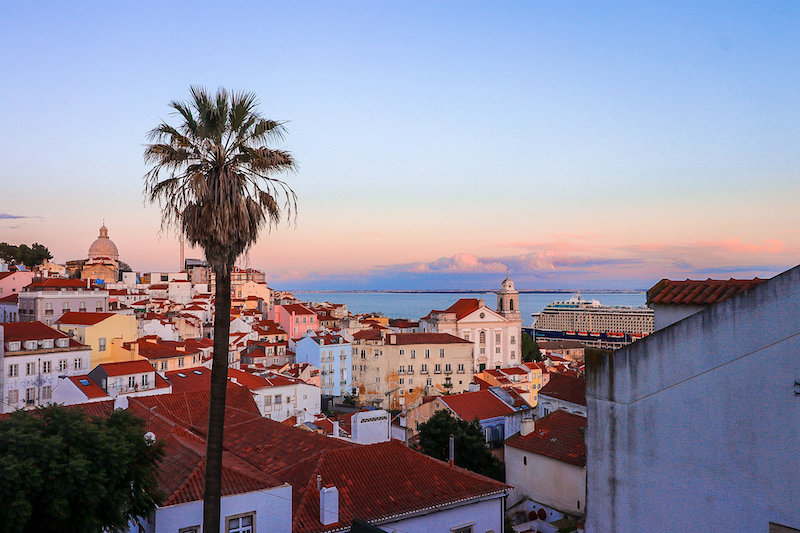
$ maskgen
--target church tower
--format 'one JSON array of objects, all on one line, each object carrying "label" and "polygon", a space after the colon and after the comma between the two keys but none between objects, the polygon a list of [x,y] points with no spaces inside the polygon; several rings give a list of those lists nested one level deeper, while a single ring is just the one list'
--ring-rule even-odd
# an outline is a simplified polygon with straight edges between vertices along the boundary
[{"label": "church tower", "polygon": [[519,308],[519,294],[515,289],[513,281],[510,280],[507,272],[507,277],[501,284],[501,288],[497,293],[497,312],[505,318],[511,320],[520,320],[521,316]]}]

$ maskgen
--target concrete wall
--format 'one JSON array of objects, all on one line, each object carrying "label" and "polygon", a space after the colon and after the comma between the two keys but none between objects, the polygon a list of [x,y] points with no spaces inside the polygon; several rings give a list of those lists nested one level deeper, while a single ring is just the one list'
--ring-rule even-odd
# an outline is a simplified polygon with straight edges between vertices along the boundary
[{"label": "concrete wall", "polygon": [[708,306],[686,305],[665,305],[655,304],[650,306],[654,309],[654,331],[660,330],[689,316],[696,314]]},{"label": "concrete wall", "polygon": [[513,505],[526,497],[552,508],[575,515],[584,515],[586,505],[586,468],[573,465],[506,445],[504,453],[505,460],[506,482],[515,487],[509,497],[509,505]]},{"label": "concrete wall", "polygon": [[478,501],[439,511],[431,511],[425,515],[384,523],[374,524],[387,532],[408,533],[448,532],[461,526],[472,525],[474,533],[483,533],[491,531],[495,533],[502,533],[504,506],[502,493],[482,501]]},{"label": "concrete wall", "polygon": [[800,444],[800,396],[794,382],[800,380],[800,266],[745,293],[720,303],[607,356],[592,355],[587,362],[587,393],[588,407],[587,450],[588,493],[586,530],[592,532],[619,531],[767,531],[769,521],[800,528],[800,479],[797,466],[797,451]]}]

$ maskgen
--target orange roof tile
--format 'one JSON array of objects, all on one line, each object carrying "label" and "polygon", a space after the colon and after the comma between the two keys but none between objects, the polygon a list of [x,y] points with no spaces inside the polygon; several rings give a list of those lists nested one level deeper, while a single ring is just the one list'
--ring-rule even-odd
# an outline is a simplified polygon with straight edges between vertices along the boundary
[{"label": "orange roof tile", "polygon": [[94,325],[115,315],[114,313],[94,312],[74,312],[70,311],[61,316],[55,323],[74,325]]},{"label": "orange roof tile", "polygon": [[134,361],[125,361],[121,362],[105,363],[97,365],[102,368],[108,376],[116,376],[142,373],[155,372],[155,370],[149,362],[141,360]]},{"label": "orange roof tile", "polygon": [[585,384],[585,380],[560,373],[552,373],[549,382],[539,390],[539,396],[546,396],[569,402],[574,404],[586,406]]},{"label": "orange roof tile", "polygon": [[505,441],[506,445],[540,455],[546,456],[559,461],[578,466],[586,466],[586,447],[584,434],[588,419],[582,416],[562,411],[555,411],[554,413],[535,421],[535,427],[534,431],[524,436],[518,433]]},{"label": "orange roof tile", "polygon": [[108,397],[108,394],[86,375],[80,375],[78,376],[69,376],[68,379],[89,399]]},{"label": "orange roof tile", "polygon": [[18,322],[4,323],[0,324],[3,328],[5,342],[64,338],[69,338],[68,335],[38,321],[33,322]]},{"label": "orange roof tile", "polygon": [[727,280],[714,280],[710,278],[704,281],[689,280],[681,281],[675,281],[663,279],[647,291],[647,304],[692,305],[707,305],[718,303],[767,281],[759,278],[744,280],[733,279]]},{"label": "orange roof tile", "polygon": [[488,390],[481,390],[479,391],[440,396],[439,399],[447,405],[462,419],[466,421],[471,421],[475,419],[482,420],[503,416],[515,412],[512,408],[506,404]]}]

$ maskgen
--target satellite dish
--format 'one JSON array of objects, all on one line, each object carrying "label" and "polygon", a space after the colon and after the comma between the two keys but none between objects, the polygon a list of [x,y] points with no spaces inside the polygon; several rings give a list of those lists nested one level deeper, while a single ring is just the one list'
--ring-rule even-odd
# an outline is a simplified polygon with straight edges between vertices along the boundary
[{"label": "satellite dish", "polygon": [[154,433],[149,431],[145,433],[144,438],[146,442],[148,445],[152,445],[156,441],[156,437]]}]

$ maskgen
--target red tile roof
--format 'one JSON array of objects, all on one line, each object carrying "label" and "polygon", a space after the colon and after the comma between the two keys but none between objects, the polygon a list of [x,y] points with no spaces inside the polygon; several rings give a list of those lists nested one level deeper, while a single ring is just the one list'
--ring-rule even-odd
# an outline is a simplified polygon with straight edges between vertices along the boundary
[{"label": "red tile roof", "polygon": [[160,284],[152,284],[149,286],[149,290],[166,290],[168,289],[168,285],[159,283]]},{"label": "red tile roof", "polygon": [[108,397],[108,394],[94,382],[90,379],[88,375],[80,375],[78,376],[70,376],[68,379],[89,399]]},{"label": "red tile roof", "polygon": [[316,314],[305,306],[301,304],[286,304],[281,307],[286,311],[291,314],[300,315],[312,315],[316,316]]},{"label": "red tile roof", "polygon": [[482,420],[503,416],[514,412],[514,410],[498,398],[488,390],[480,390],[480,391],[440,396],[439,399],[449,407],[462,419],[466,421],[471,421],[475,419]]},{"label": "red tile roof", "polygon": [[105,363],[97,365],[102,368],[108,376],[116,376],[142,373],[155,372],[155,370],[151,364],[147,361],[141,360],[137,360],[133,361],[129,361]]},{"label": "red tile roof", "polygon": [[476,310],[480,307],[480,300],[473,298],[462,298],[457,301],[447,309],[443,310],[432,310],[425,318],[430,318],[431,315],[435,313],[455,313],[456,317],[456,320],[460,320]]},{"label": "red tile roof", "polygon": [[451,334],[447,333],[393,333],[397,345],[416,344],[472,344],[471,342]]},{"label": "red tile roof", "polygon": [[576,404],[586,406],[585,384],[585,380],[560,373],[551,373],[550,379],[546,385],[539,390],[539,396],[546,396]]},{"label": "red tile roof", "polygon": [[540,455],[546,456],[559,461],[578,466],[586,466],[586,447],[584,433],[588,420],[582,416],[562,411],[556,411],[548,416],[535,421],[535,430],[524,436],[518,433],[505,441],[506,445]]},{"label": "red tile roof", "polygon": [[69,338],[68,335],[38,321],[32,322],[13,322],[0,324],[3,328],[5,342],[64,338]]},{"label": "red tile roof", "polygon": [[115,315],[114,313],[92,312],[67,312],[55,322],[58,323],[72,325],[94,325],[102,321]]},{"label": "red tile roof", "polygon": [[[504,484],[421,454],[394,440],[383,443],[325,451],[275,474],[280,479],[285,479],[293,485],[293,519],[292,530],[314,533],[348,526],[357,517],[367,521],[385,520],[423,509],[433,510],[457,502],[463,502],[474,498],[505,493],[510,487]],[[339,492],[339,523],[323,526],[319,520],[319,492],[316,488],[316,475],[320,475],[325,486],[336,486]]]},{"label": "red tile roof", "polygon": [[87,286],[86,282],[81,280],[73,279],[48,278],[44,280],[33,282],[24,289],[53,288],[86,288]]},{"label": "red tile roof", "polygon": [[367,329],[365,330],[361,330],[354,333],[353,338],[356,340],[380,340],[382,337],[382,333],[380,329]]},{"label": "red tile roof", "polygon": [[749,280],[739,280],[731,278],[730,280],[714,280],[710,278],[704,281],[687,280],[683,281],[675,281],[663,279],[647,291],[647,304],[692,305],[708,305],[720,302],[763,283],[764,279],[756,278]]},{"label": "red tile roof", "polygon": [[17,304],[18,302],[18,293],[16,293],[0,298],[0,303],[9,304]]}]

